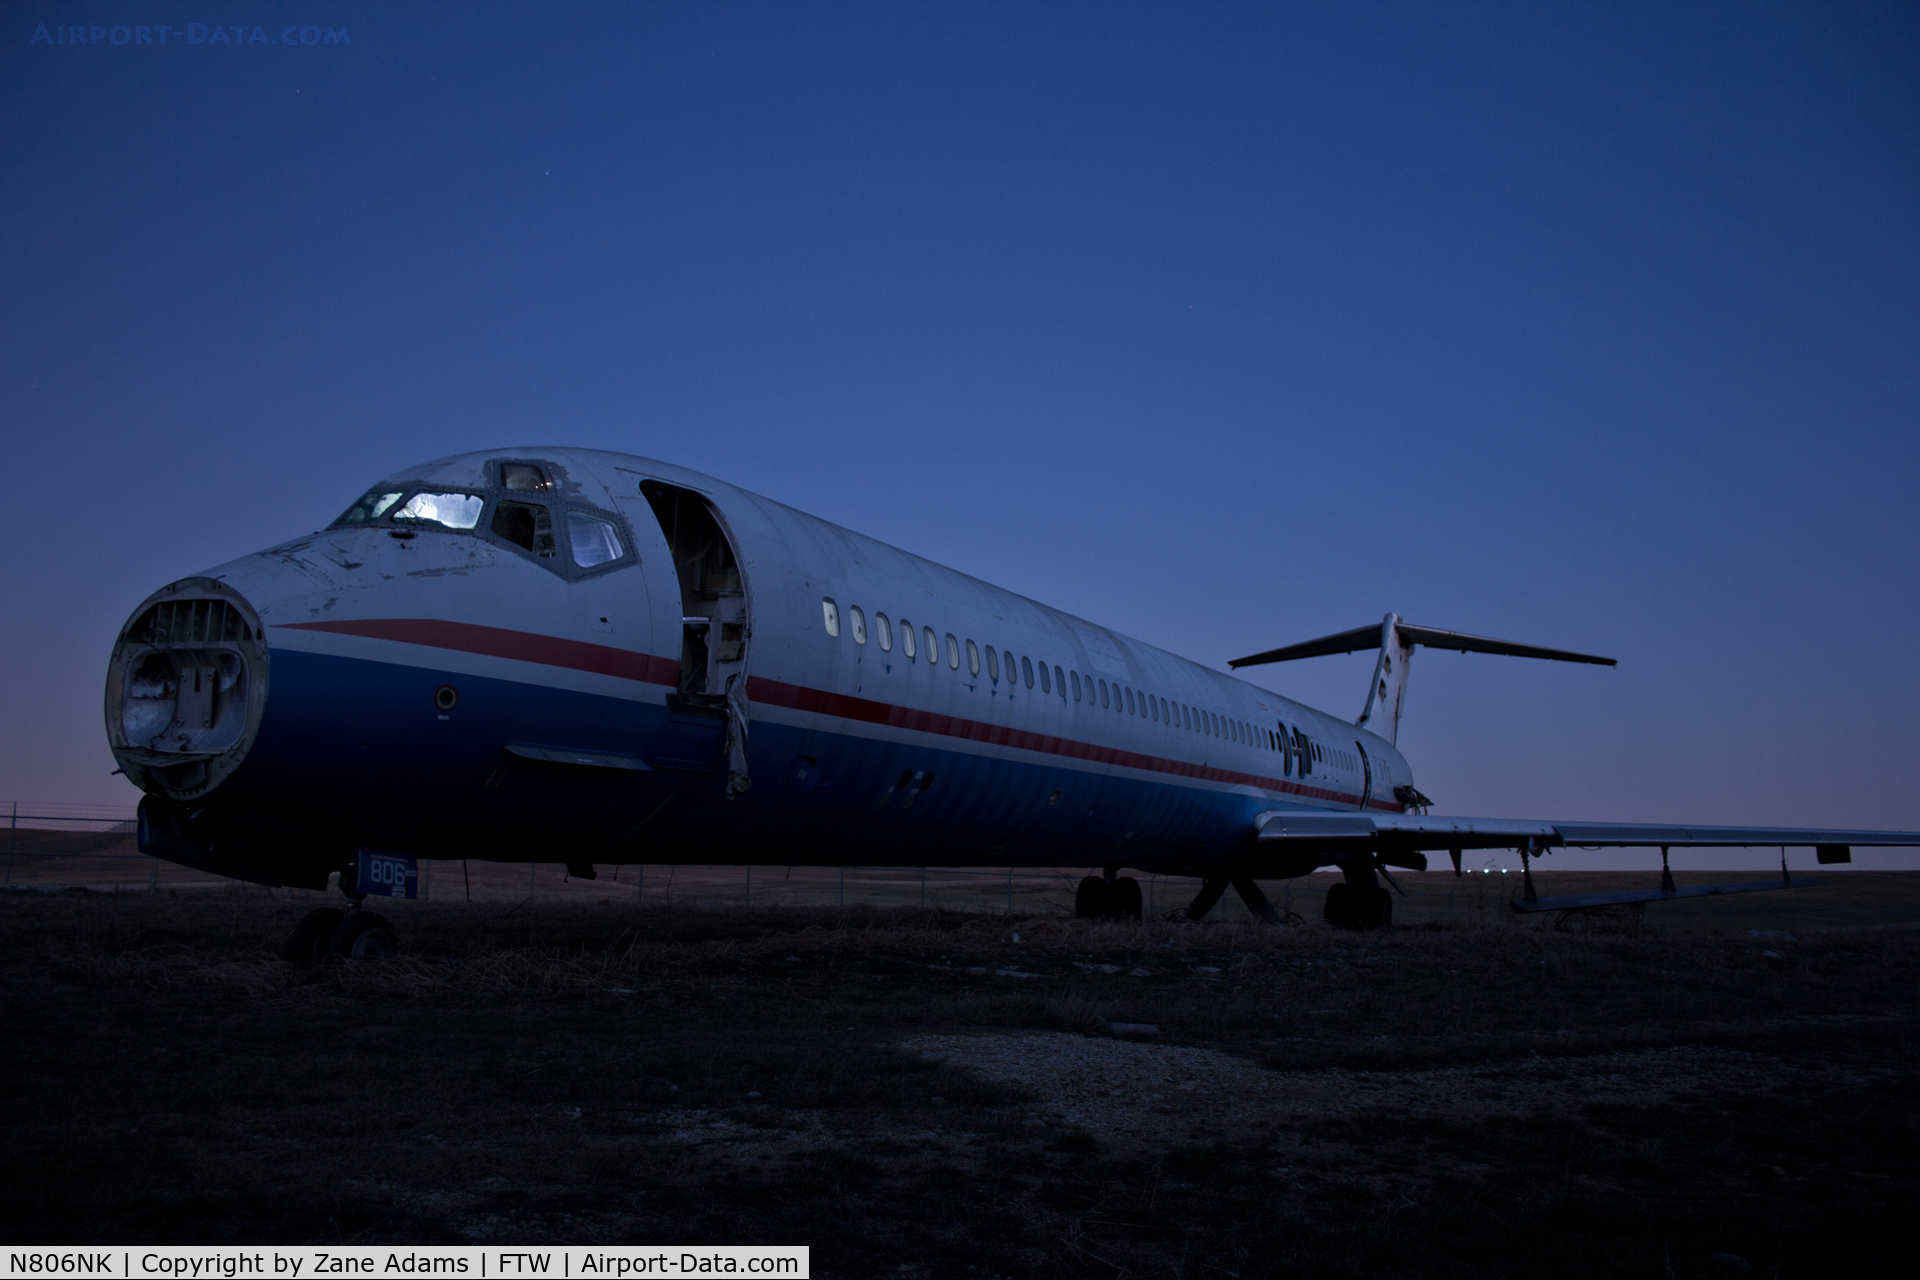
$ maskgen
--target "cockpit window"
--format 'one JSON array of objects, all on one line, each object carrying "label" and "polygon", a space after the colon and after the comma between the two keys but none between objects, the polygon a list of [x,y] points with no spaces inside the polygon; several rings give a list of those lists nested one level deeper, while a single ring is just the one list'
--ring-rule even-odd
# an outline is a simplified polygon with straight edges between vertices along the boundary
[{"label": "cockpit window", "polygon": [[543,492],[550,491],[551,485],[541,468],[533,464],[505,462],[500,464],[500,477],[501,487],[508,490]]},{"label": "cockpit window", "polygon": [[374,490],[365,495],[348,509],[334,524],[339,525],[350,525],[367,523],[384,515],[402,496],[402,492]]},{"label": "cockpit window", "polygon": [[461,493],[417,493],[393,513],[393,519],[441,524],[449,529],[470,530],[477,525],[485,503],[482,497]]},{"label": "cockpit window", "polygon": [[550,514],[546,507],[527,503],[502,501],[497,505],[490,527],[494,534],[541,557],[555,556],[555,538]]},{"label": "cockpit window", "polygon": [[569,539],[575,564],[581,567],[592,567],[619,559],[623,553],[619,536],[613,525],[606,521],[579,512],[569,511],[567,515]]}]

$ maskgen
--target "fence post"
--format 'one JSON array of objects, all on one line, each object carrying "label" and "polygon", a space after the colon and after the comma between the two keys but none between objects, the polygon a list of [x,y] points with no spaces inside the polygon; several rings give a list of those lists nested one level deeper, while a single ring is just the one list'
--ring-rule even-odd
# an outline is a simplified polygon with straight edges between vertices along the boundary
[{"label": "fence post", "polygon": [[15,833],[17,829],[18,801],[12,803],[4,878],[0,883],[11,884],[11,867],[13,859],[15,843]]},{"label": "fence post", "polygon": [[636,906],[644,903],[644,864],[638,864],[636,868]]},{"label": "fence post", "polygon": [[537,863],[530,862],[529,889],[529,895],[532,896],[535,892],[535,877],[537,869]]},{"label": "fence post", "polygon": [[1007,903],[1006,910],[1009,915],[1012,909],[1013,881],[1013,868],[1009,867],[1007,875]]},{"label": "fence post", "polygon": [[921,868],[920,901],[920,905],[923,909],[926,904],[926,892],[927,870],[924,866]]},{"label": "fence post", "polygon": [[745,867],[745,905],[750,907],[751,903],[751,863]]},{"label": "fence post", "polygon": [[839,906],[844,909],[845,901],[845,881],[846,869],[844,865],[839,868]]},{"label": "fence post", "polygon": [[422,859],[419,863],[419,875],[418,892],[420,900],[428,900],[429,896],[430,866],[430,860]]}]

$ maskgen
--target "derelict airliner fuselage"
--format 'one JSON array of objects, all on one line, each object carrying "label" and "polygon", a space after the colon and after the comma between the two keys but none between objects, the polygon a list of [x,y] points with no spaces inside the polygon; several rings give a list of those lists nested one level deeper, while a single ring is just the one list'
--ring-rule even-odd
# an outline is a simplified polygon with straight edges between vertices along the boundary
[{"label": "derelict airliner fuselage", "polygon": [[1650,828],[1434,818],[1392,736],[1413,645],[1604,661],[1386,622],[1243,662],[1376,647],[1382,652],[1359,726],[704,475],[647,459],[581,449],[527,448],[467,454],[408,469],[374,487],[328,529],[173,582],[139,605],[115,644],[105,693],[108,736],[121,768],[143,791],[140,847],[163,858],[261,883],[322,887],[367,847],[420,857],[595,863],[1078,865],[1106,869],[1111,900],[1092,890],[1091,910],[1135,910],[1113,873],[1128,867],[1202,876],[1204,910],[1231,881],[1261,910],[1256,881],[1338,864],[1347,872],[1355,923],[1378,919],[1376,869],[1425,865],[1420,850],[1584,844],[1909,844],[1913,833]]}]

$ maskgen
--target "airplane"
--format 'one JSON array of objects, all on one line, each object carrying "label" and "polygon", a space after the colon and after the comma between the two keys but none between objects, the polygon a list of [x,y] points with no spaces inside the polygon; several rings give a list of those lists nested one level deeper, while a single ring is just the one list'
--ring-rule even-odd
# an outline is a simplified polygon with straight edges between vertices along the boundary
[{"label": "airplane", "polygon": [[1378,648],[1364,709],[1353,723],[727,483],[668,463],[593,449],[526,447],[468,453],[407,468],[373,486],[325,529],[171,582],[142,601],[116,637],[105,684],[106,730],[121,771],[140,789],[139,848],[161,859],[259,884],[325,889],[336,875],[349,907],[314,911],[282,948],[293,961],[392,955],[398,938],[366,896],[412,896],[419,858],[559,863],[586,879],[598,864],[907,863],[929,866],[1088,866],[1074,904],[1081,917],[1141,917],[1140,872],[1200,879],[1187,919],[1203,918],[1231,886],[1260,920],[1279,919],[1258,882],[1339,868],[1323,914],[1334,925],[1362,929],[1391,923],[1390,868],[1425,869],[1427,852],[1517,848],[1532,907],[1531,859],[1564,845],[1662,848],[1718,846],[1783,846],[1816,846],[1821,862],[1848,861],[1852,845],[1920,846],[1920,832],[1645,825],[1434,816],[1396,739],[1415,647],[1614,666],[1613,659],[1414,626],[1389,613],[1381,623],[1233,660],[1232,668]]}]

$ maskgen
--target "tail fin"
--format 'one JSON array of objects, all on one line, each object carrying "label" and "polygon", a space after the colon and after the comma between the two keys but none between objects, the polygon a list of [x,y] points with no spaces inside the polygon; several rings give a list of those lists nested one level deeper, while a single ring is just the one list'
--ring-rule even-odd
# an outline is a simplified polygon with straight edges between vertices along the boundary
[{"label": "tail fin", "polygon": [[1388,742],[1396,742],[1398,725],[1403,708],[1411,657],[1415,645],[1461,652],[1475,652],[1611,666],[1618,665],[1614,659],[1475,636],[1412,625],[1389,612],[1377,626],[1371,625],[1229,661],[1228,666],[1234,668],[1378,648],[1381,654],[1370,681],[1366,704],[1356,724],[1364,728],[1377,720],[1384,723]]}]

